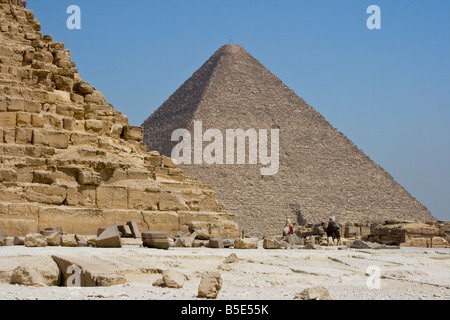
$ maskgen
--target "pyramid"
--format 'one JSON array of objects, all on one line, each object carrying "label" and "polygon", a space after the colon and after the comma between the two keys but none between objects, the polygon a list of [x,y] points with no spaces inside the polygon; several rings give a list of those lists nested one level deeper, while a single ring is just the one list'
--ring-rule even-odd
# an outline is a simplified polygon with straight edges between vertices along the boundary
[{"label": "pyramid", "polygon": [[98,228],[115,224],[122,225],[129,221],[135,221],[141,230],[164,231],[173,234],[180,230],[188,232],[191,222],[215,223],[218,230],[228,237],[239,236],[239,231],[232,214],[225,212],[215,199],[215,193],[210,187],[183,173],[170,158],[161,155],[156,151],[148,152],[143,141],[143,128],[129,125],[128,118],[106,101],[104,95],[82,79],[71,58],[70,51],[64,48],[64,43],[53,41],[51,35],[42,36],[40,24],[31,10],[26,10],[24,1],[12,0],[0,0],[0,229],[12,236],[19,236],[39,231],[52,226],[61,226],[66,233],[96,234]]},{"label": "pyramid", "polygon": [[[144,122],[144,141],[148,148],[160,150],[162,154],[169,156],[182,139],[172,141],[172,133],[181,128],[195,135],[195,124],[200,122],[202,132],[214,128],[225,134],[227,129],[257,130],[279,130],[279,167],[276,174],[266,175],[261,174],[262,163],[255,163],[227,164],[198,162],[184,163],[180,166],[185,172],[212,186],[218,199],[225,208],[236,215],[236,220],[247,234],[261,235],[280,234],[287,216],[301,225],[326,222],[332,212],[341,223],[370,223],[393,219],[403,220],[436,221],[430,212],[399,184],[382,168],[376,164],[322,116],[239,45],[225,45],[217,51]],[[204,149],[210,142],[201,142]],[[190,152],[195,152],[193,145]],[[222,151],[225,158],[226,151]]]}]

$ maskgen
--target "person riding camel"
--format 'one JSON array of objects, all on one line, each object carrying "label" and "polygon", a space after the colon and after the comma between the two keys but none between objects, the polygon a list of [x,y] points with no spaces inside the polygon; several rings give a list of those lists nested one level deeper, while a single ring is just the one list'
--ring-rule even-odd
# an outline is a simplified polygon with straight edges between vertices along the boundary
[{"label": "person riding camel", "polygon": [[286,217],[286,222],[285,226],[283,230],[283,232],[285,236],[289,234],[293,234],[294,233],[293,224],[291,222],[289,217]]},{"label": "person riding camel", "polygon": [[332,232],[336,230],[339,230],[340,228],[339,224],[336,222],[336,218],[335,218],[334,214],[331,214],[329,220],[328,225],[326,229],[327,232]]}]

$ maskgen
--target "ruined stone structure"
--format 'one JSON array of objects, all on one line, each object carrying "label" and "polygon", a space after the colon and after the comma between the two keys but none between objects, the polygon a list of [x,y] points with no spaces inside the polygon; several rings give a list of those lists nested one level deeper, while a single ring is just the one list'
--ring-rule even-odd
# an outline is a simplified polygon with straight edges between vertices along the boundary
[{"label": "ruined stone structure", "polygon": [[[260,174],[261,165],[247,164],[184,164],[179,166],[187,173],[212,186],[217,193],[217,197],[230,212],[234,213],[241,227],[249,235],[263,235],[280,234],[287,216],[301,224],[328,222],[329,214],[334,213],[340,222],[365,223],[383,221],[387,219],[428,221],[436,221],[430,212],[400,185],[382,168],[376,164],[339,131],[333,127],[315,110],[239,45],[224,45],[144,122],[144,140],[148,148],[157,150],[169,157],[177,141],[171,141],[171,135],[177,129],[182,128],[194,133],[194,121],[201,121],[203,133],[209,129],[217,129],[225,135],[226,129],[279,129],[279,172],[273,176]],[[204,140],[203,148],[211,143]]]},{"label": "ruined stone structure", "polygon": [[96,234],[98,228],[114,224],[121,225],[129,221],[137,221],[140,230],[164,231],[172,234],[180,230],[188,231],[190,223],[194,221],[210,222],[223,228],[224,236],[230,237],[239,236],[239,231],[232,214],[223,211],[215,198],[215,194],[211,188],[183,174],[168,157],[161,156],[158,152],[148,152],[142,140],[143,128],[128,125],[128,118],[108,103],[104,96],[91,85],[81,79],[69,52],[61,42],[54,42],[51,36],[41,34],[41,26],[31,10],[26,10],[24,0],[0,0],[0,228],[10,236],[26,235],[54,225],[61,226],[66,233]]}]

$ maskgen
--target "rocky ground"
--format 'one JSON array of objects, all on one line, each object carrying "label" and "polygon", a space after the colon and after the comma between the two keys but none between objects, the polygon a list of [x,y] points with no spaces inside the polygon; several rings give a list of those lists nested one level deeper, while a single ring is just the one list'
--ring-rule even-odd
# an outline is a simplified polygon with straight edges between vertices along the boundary
[{"label": "rocky ground", "polygon": [[[406,299],[433,299],[446,300],[450,299],[450,249],[410,248],[373,250],[369,249],[348,249],[340,250],[336,247],[327,247],[322,250],[291,249],[287,250],[271,250],[263,249],[260,242],[259,249],[171,248],[167,250],[143,248],[135,244],[129,244],[119,249],[53,247],[31,248],[20,246],[0,247],[0,299],[7,300],[23,299],[68,300],[100,299],[117,300],[139,300],[154,299],[163,300],[196,300],[201,276],[205,271],[215,271],[221,274],[223,286],[216,298],[222,300],[293,300],[299,292],[309,287],[320,286],[327,288],[332,299],[346,300],[351,299],[401,300]],[[108,287],[60,287],[56,286],[36,287],[10,284],[9,280],[14,269],[20,265],[31,265],[41,261],[51,262],[51,255],[62,255],[88,260],[91,265],[124,276],[128,282]],[[155,286],[152,283],[162,278],[162,272],[169,269],[176,270],[183,273],[187,280],[181,289]],[[229,263],[223,261],[233,253],[237,254],[237,261]],[[379,288],[376,288],[376,270],[379,270]]]}]

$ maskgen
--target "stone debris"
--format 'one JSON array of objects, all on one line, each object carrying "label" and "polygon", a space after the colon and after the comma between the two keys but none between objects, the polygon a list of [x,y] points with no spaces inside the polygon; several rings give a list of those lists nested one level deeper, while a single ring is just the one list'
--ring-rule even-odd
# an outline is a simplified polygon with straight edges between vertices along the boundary
[{"label": "stone debris", "polygon": [[89,246],[89,245],[85,238],[84,238],[79,235],[75,235],[75,239],[77,243],[78,246],[81,247],[85,247]]},{"label": "stone debris", "polygon": [[208,271],[210,272],[206,272],[202,275],[200,283],[198,289],[198,296],[200,297],[213,299],[217,298],[218,294],[222,287],[223,281],[221,276],[220,273],[216,272]]},{"label": "stone debris", "polygon": [[141,235],[143,241],[143,245],[144,247],[161,249],[165,249],[165,250],[169,249],[170,245],[169,239],[167,233],[162,231],[149,231],[147,232],[143,232]]},{"label": "stone debris", "polygon": [[60,246],[62,243],[62,239],[63,235],[61,233],[57,232],[52,232],[46,235],[45,236],[47,241],[47,245],[52,246]]},{"label": "stone debris", "polygon": [[25,237],[24,241],[24,245],[27,247],[44,247],[48,244],[47,243],[46,237],[39,233],[34,233],[32,234],[27,234]]},{"label": "stone debris", "polygon": [[120,232],[119,231],[117,225],[113,225],[109,227],[102,231],[95,241],[96,247],[102,248],[118,248],[122,247]]},{"label": "stone debris", "polygon": [[212,248],[224,248],[223,238],[210,238],[207,247]]},{"label": "stone debris", "polygon": [[318,286],[314,287],[308,288],[299,293],[295,296],[295,299],[306,300],[332,300],[328,290],[325,287],[321,286]]},{"label": "stone debris", "polygon": [[24,243],[25,237],[19,237],[15,236],[13,239],[13,244],[16,245],[24,245]]},{"label": "stone debris", "polygon": [[172,288],[182,288],[184,285],[186,281],[186,276],[182,273],[178,271],[169,269],[171,270],[165,270],[162,275],[162,278],[163,282],[167,287]]},{"label": "stone debris", "polygon": [[[99,261],[94,258],[80,258],[75,256],[57,255],[51,256],[58,266],[62,273],[62,286],[74,286],[78,285],[81,287],[110,286],[126,283],[127,281],[125,277],[119,273],[104,271],[111,269],[111,266],[103,266],[107,263]],[[79,283],[74,279],[78,277]]]},{"label": "stone debris", "polygon": [[74,234],[63,234],[61,238],[61,246],[66,247],[77,247],[78,245],[78,243],[76,239]]},{"label": "stone debris", "polygon": [[60,284],[61,280],[60,271],[57,264],[52,258],[48,257],[35,257],[29,260],[26,264],[21,264],[15,267],[10,277],[10,283],[14,284],[18,284],[26,286],[56,286]]},{"label": "stone debris", "polygon": [[119,225],[118,227],[120,234],[121,232],[121,237],[128,238],[133,236],[131,229],[129,225]]},{"label": "stone debris", "polygon": [[234,253],[231,254],[222,262],[227,264],[232,263],[237,263],[239,261],[238,256]]},{"label": "stone debris", "polygon": [[250,238],[246,238],[242,239],[238,238],[239,239],[234,239],[234,248],[237,249],[257,249],[258,247],[258,241],[259,239]]},{"label": "stone debris", "polygon": [[131,232],[131,237],[136,238],[141,238],[141,233],[137,224],[136,221],[128,221],[127,224]]}]

